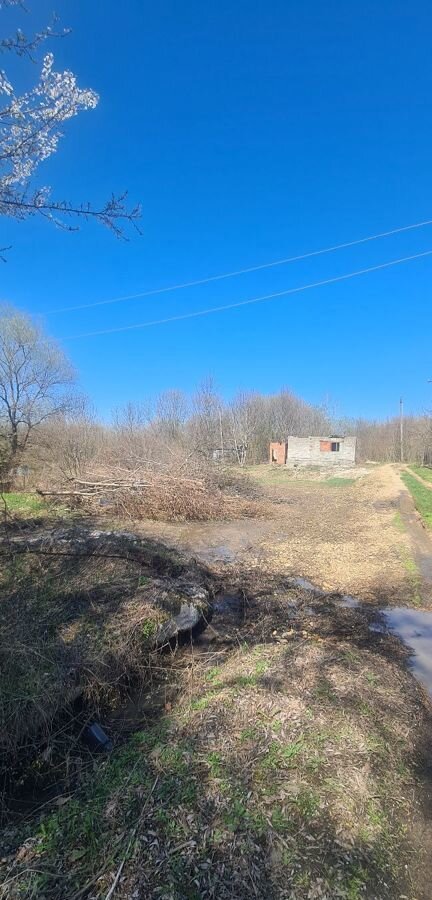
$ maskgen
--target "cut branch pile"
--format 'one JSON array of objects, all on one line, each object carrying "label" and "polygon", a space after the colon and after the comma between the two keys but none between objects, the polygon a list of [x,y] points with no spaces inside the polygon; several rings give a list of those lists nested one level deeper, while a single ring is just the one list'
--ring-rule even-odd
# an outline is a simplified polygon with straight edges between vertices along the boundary
[{"label": "cut branch pile", "polygon": [[68,489],[52,491],[40,491],[41,495],[52,500],[56,500],[71,506],[84,508],[94,513],[108,512],[132,519],[146,518],[169,521],[224,519],[245,516],[255,516],[259,514],[259,508],[256,502],[221,490],[207,478],[179,476],[168,473],[157,473],[148,471],[135,473],[121,471],[104,475],[87,476],[85,480],[77,479]]}]

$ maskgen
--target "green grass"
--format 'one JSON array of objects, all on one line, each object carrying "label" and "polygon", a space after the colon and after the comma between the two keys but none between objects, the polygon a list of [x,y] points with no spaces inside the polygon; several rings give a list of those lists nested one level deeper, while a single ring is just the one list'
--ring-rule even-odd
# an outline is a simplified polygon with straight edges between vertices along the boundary
[{"label": "green grass", "polygon": [[47,505],[41,497],[35,493],[5,493],[3,496],[8,512],[17,512],[32,515],[38,514],[47,510]]},{"label": "green grass", "polygon": [[351,478],[346,478],[338,476],[333,476],[329,478],[324,482],[327,486],[336,487],[341,487],[350,486],[355,483],[355,479]]},{"label": "green grass", "polygon": [[424,480],[432,483],[432,467],[428,467],[416,465],[412,465],[408,467],[414,472],[414,473],[418,475]]},{"label": "green grass", "polygon": [[401,476],[404,483],[412,495],[416,507],[427,527],[432,529],[432,491],[425,486],[424,486],[414,477],[407,472],[403,472]]},{"label": "green grass", "polygon": [[401,532],[405,532],[405,525],[404,523],[400,512],[397,512],[394,517],[392,523],[397,530]]},{"label": "green grass", "polygon": [[[338,896],[353,900],[368,896],[391,896],[379,886],[400,878],[400,820],[393,821],[387,778],[398,797],[403,783],[394,766],[404,764],[405,745],[395,740],[398,723],[390,717],[388,735],[372,699],[380,675],[369,668],[363,681],[345,665],[345,653],[339,659],[348,680],[347,704],[335,714],[313,691],[310,696],[312,719],[294,719],[283,707],[297,674],[293,673],[276,700],[282,718],[276,719],[273,699],[263,690],[262,707],[256,704],[256,681],[267,672],[279,673],[285,661],[284,650],[258,661],[253,647],[245,673],[245,652],[236,652],[239,671],[230,669],[228,680],[224,680],[224,663],[206,671],[193,704],[185,703],[136,734],[106,757],[100,756],[82,774],[80,786],[64,803],[45,812],[22,833],[22,840],[32,837],[29,853],[13,872],[13,883],[23,900],[39,897],[49,900],[79,895],[90,884],[97,885],[98,896],[107,896],[121,861],[133,887],[146,871],[155,896],[196,900],[205,895],[219,896],[218,890],[232,878],[232,896],[244,900],[249,895],[243,885],[242,865],[254,870],[255,896],[267,896],[268,880],[266,861],[272,852],[271,896],[292,896],[302,900],[315,896]],[[356,773],[359,748],[363,758],[370,743],[372,756],[361,794],[357,789]],[[352,835],[349,854],[339,842],[338,833]],[[225,682],[223,695],[206,690],[221,680]],[[382,771],[377,751],[377,740],[382,744]],[[242,704],[235,703],[242,678]],[[227,715],[227,699],[234,702],[233,712]],[[336,663],[329,649],[328,661]],[[357,664],[365,665],[360,653]]]},{"label": "green grass", "polygon": [[284,466],[262,464],[247,468],[247,474],[263,485],[282,485],[290,483],[295,485],[308,484],[312,484],[318,487],[322,485],[333,487],[342,487],[352,485],[356,479],[340,476],[331,476],[323,480],[307,476],[320,473],[320,467],[314,466],[305,467],[302,471],[302,476],[298,477],[298,471]]},{"label": "green grass", "polygon": [[407,574],[411,588],[412,596],[411,595],[412,602],[416,605],[421,605],[422,601],[421,590],[421,576],[416,562],[412,556],[408,552],[405,547],[400,547],[399,552],[403,566]]},{"label": "green grass", "polygon": [[264,464],[248,467],[247,474],[262,485],[279,485],[291,483],[296,484],[309,481],[306,477],[302,478],[295,477],[294,471],[283,466]]}]

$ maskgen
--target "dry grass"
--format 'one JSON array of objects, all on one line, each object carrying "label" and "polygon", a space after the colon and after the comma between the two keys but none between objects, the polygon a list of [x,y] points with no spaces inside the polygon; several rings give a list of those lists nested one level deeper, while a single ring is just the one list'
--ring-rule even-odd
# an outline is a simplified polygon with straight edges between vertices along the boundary
[{"label": "dry grass", "polygon": [[[429,702],[406,668],[406,652],[396,639],[368,631],[374,604],[407,597],[405,573],[397,568],[399,545],[405,546],[406,535],[395,527],[399,482],[393,471],[384,467],[356,486],[290,490],[280,520],[272,520],[264,546],[255,543],[229,571],[230,585],[242,589],[240,609],[221,613],[196,644],[171,659],[159,658],[153,666],[161,682],[124,711],[114,712],[108,721],[117,747],[107,759],[92,761],[91,771],[61,785],[59,798],[28,824],[11,825],[3,833],[3,897],[14,900],[74,900],[106,897],[115,883],[114,900],[245,900],[251,897],[273,900],[429,900],[431,879],[429,810],[423,802],[429,791],[429,761],[432,730]],[[119,583],[127,584],[120,569],[113,568],[102,583],[102,596],[91,592],[84,617],[78,615],[80,642],[92,649],[92,659],[108,660],[109,672],[102,694],[109,705],[115,670],[104,650],[133,637],[140,614],[137,568],[129,595],[120,592]],[[298,572],[335,587],[359,586],[372,605],[357,609],[341,609],[333,595],[316,598],[288,584],[287,576]],[[77,638],[74,621],[55,625],[64,645]],[[98,641],[87,644],[89,622],[101,614]],[[208,524],[220,541],[228,526]],[[115,601],[109,616],[109,584],[114,582]],[[44,621],[43,616],[37,639],[42,648]],[[94,560],[94,584],[102,579]],[[63,599],[58,596],[52,610],[62,609]]]},{"label": "dry grass", "polygon": [[[358,466],[335,468],[312,466],[300,466],[293,468],[266,463],[246,467],[243,474],[253,481],[267,487],[276,486],[287,487],[291,484],[311,484],[327,486],[339,486],[347,485],[367,475],[370,469],[364,466]],[[334,485],[336,480],[339,485]]]},{"label": "dry grass", "polygon": [[[414,556],[410,535],[399,530],[395,524],[395,516],[399,509],[402,487],[398,473],[391,466],[381,466],[355,484],[340,488],[329,488],[317,483],[313,485],[291,483],[284,493],[282,487],[277,488],[277,497],[285,499],[286,503],[280,507],[280,516],[269,529],[268,538],[261,547],[268,571],[305,576],[328,591],[334,590],[359,596],[372,602],[393,595],[393,602],[404,605],[413,599],[412,585],[403,560]],[[429,591],[423,590],[426,599]]]},{"label": "dry grass", "polygon": [[[77,713],[115,706],[130,683],[146,680],[157,626],[178,609],[183,591],[190,585],[204,583],[198,567],[189,567],[176,553],[149,541],[135,541],[108,533],[109,544],[104,543],[104,532],[95,534],[85,527],[69,526],[60,530],[56,528],[43,545],[31,543],[31,535],[23,545],[13,535],[9,546],[11,554],[4,555],[1,573],[2,611],[0,626],[0,656],[1,678],[0,707],[0,778],[7,787],[11,767],[62,754],[64,733]],[[16,553],[20,546],[37,552]],[[59,727],[63,736],[58,741],[55,734]]]},{"label": "dry grass", "polygon": [[[12,831],[9,839],[19,850],[8,855],[4,876],[9,898],[78,898],[86,885],[90,897],[106,897],[122,866],[114,895],[120,900],[143,896],[156,900],[268,898],[272,900],[358,900],[372,898],[426,897],[415,880],[422,856],[410,823],[422,816],[415,790],[418,739],[428,721],[421,695],[392,652],[392,644],[378,637],[368,648],[362,644],[365,627],[358,612],[344,611],[345,638],[336,633],[341,624],[330,601],[312,619],[297,591],[275,601],[270,594],[249,608],[246,623],[230,632],[231,650],[226,643],[227,623],[221,622],[193,654],[181,657],[170,675],[182,689],[167,711],[97,767],[77,794],[43,817],[24,842]],[[286,630],[287,610],[297,601],[298,616]],[[349,635],[355,622],[358,626],[354,640]]]}]

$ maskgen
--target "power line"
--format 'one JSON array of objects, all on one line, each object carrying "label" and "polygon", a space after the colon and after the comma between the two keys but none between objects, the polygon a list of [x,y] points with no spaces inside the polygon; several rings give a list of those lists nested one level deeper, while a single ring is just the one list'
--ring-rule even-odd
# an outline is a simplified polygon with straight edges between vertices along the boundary
[{"label": "power line", "polygon": [[432,255],[432,249],[417,254],[392,260],[387,262],[338,276],[277,292],[224,305],[209,308],[202,310],[180,314],[162,319],[152,320],[142,323],[94,331],[68,336],[66,340],[71,340],[110,334],[136,330],[188,319],[196,318],[270,300],[347,280],[362,275],[391,267],[406,262],[415,260]]},{"label": "power line", "polygon": [[362,238],[346,242],[294,256],[225,273],[210,276],[200,279],[136,293],[90,303],[60,308],[48,311],[48,314],[56,314],[76,311],[124,302],[130,300],[148,297],[202,285],[217,281],[239,276],[279,266],[344,249],[390,236],[431,225],[432,219],[397,228]]}]

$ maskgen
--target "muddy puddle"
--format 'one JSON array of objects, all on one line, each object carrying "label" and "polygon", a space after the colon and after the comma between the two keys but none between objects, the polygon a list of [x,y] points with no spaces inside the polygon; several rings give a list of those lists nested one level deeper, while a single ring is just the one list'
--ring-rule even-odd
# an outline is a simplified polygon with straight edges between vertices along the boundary
[{"label": "muddy puddle", "polygon": [[[432,611],[422,610],[405,607],[389,607],[379,610],[380,619],[370,622],[369,629],[372,633],[385,634],[389,632],[398,638],[411,652],[408,664],[412,674],[423,684],[432,699]],[[344,596],[338,602],[339,606],[355,610],[361,607],[360,600],[351,596]]]},{"label": "muddy puddle", "polygon": [[343,595],[339,602],[339,605],[346,608],[355,609],[360,608],[361,604],[360,600],[350,595]]},{"label": "muddy puddle", "polygon": [[161,524],[153,522],[141,525],[141,533],[153,538],[155,534],[160,538],[178,549],[192,555],[203,563],[211,565],[233,565],[244,553],[253,551],[255,555],[260,553],[260,545],[268,539],[270,526],[267,520],[253,518],[223,522],[198,522]]},{"label": "muddy puddle", "polygon": [[407,608],[400,608],[396,607],[386,609],[382,611],[388,630],[397,636],[412,652],[409,662],[410,669],[418,680],[422,683],[432,698],[432,612]]},{"label": "muddy puddle", "polygon": [[312,594],[316,596],[324,596],[325,591],[320,588],[307,579],[303,577],[292,577],[287,580],[287,584],[293,587],[297,587]]},{"label": "muddy puddle", "polygon": [[208,548],[205,551],[200,549],[198,556],[203,560],[210,563],[214,562],[227,564],[235,562],[236,555],[235,552],[225,545],[221,545]]}]

